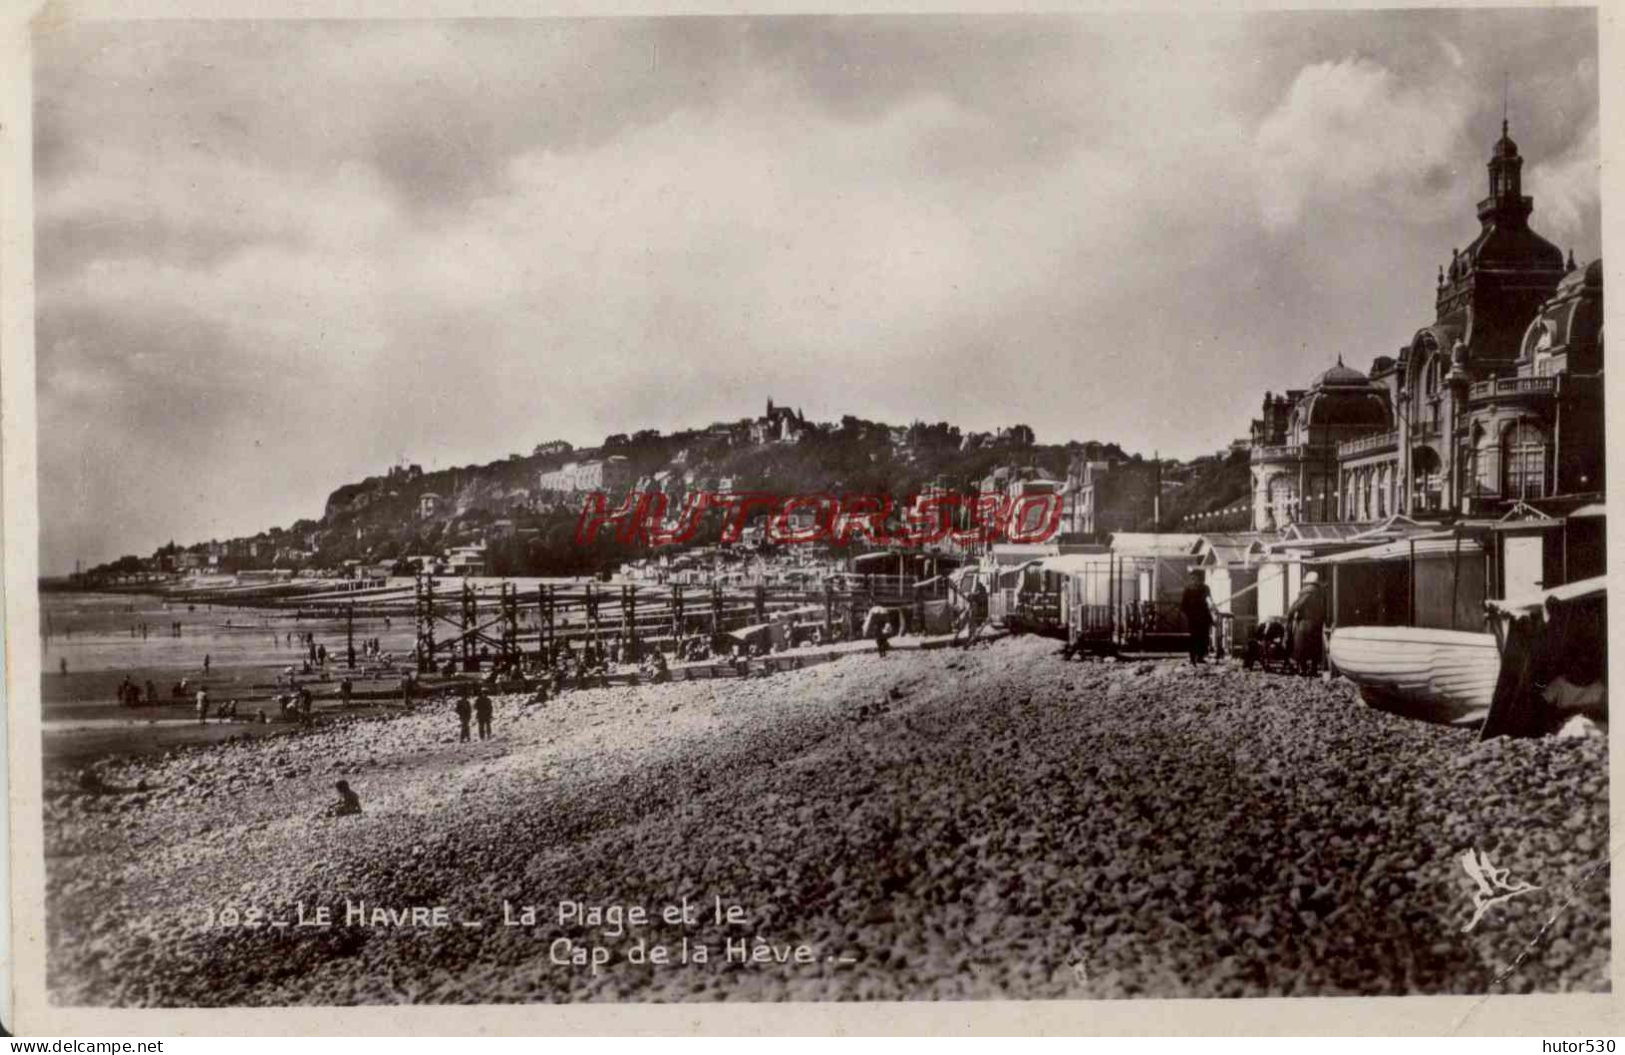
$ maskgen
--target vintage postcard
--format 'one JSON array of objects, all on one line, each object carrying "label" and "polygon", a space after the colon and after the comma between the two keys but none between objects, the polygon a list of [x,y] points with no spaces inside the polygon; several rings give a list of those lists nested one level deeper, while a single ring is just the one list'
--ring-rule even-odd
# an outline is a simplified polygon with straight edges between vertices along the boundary
[{"label": "vintage postcard", "polygon": [[1597,7],[893,11],[167,6],[160,10],[46,7],[15,26],[6,124],[5,584],[16,1016],[21,1030],[136,1033],[629,1030],[1548,1031],[1616,1025],[1608,691],[1609,460],[1604,367],[1607,98],[1618,82],[1616,13]]}]

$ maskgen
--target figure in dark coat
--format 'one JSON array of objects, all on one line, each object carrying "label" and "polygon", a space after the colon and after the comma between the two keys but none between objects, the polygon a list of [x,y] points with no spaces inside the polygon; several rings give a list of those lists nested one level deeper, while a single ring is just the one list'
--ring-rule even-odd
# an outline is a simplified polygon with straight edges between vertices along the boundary
[{"label": "figure in dark coat", "polygon": [[1189,637],[1188,645],[1190,661],[1193,665],[1200,665],[1205,661],[1212,635],[1211,589],[1205,584],[1205,574],[1199,569],[1190,571],[1188,582],[1181,596],[1180,607],[1186,621]]},{"label": "figure in dark coat", "polygon": [[472,717],[472,707],[466,691],[458,696],[455,706],[455,711],[460,723],[460,741],[465,742],[470,741],[470,721]]},{"label": "figure in dark coat", "polygon": [[1287,617],[1293,628],[1292,657],[1295,668],[1301,674],[1310,674],[1318,672],[1324,657],[1324,629],[1326,617],[1326,598],[1317,573],[1309,572],[1304,578],[1302,589],[1287,612]]}]

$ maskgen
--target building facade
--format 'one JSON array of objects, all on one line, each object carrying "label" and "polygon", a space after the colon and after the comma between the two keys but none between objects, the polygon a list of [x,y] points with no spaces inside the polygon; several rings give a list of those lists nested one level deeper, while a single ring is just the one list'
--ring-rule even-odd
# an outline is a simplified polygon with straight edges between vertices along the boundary
[{"label": "building facade", "polygon": [[1338,520],[1336,493],[1339,473],[1339,447],[1344,441],[1386,430],[1392,418],[1388,398],[1379,384],[1340,361],[1319,376],[1308,390],[1265,395],[1262,417],[1252,422],[1250,455],[1254,531],[1274,531],[1302,521]]},{"label": "building facade", "polygon": [[1534,202],[1521,192],[1522,159],[1504,124],[1487,166],[1489,193],[1477,206],[1478,236],[1438,271],[1434,315],[1394,357],[1378,356],[1367,375],[1339,364],[1320,376],[1310,389],[1265,396],[1263,417],[1252,423],[1253,529],[1272,532],[1298,522],[1371,522],[1391,516],[1499,516],[1520,501],[1579,505],[1599,497],[1603,489],[1603,334],[1601,261],[1580,267],[1528,226]]},{"label": "building facade", "polygon": [[612,455],[605,458],[581,462],[570,462],[558,469],[540,473],[538,483],[541,492],[566,493],[595,491],[612,492],[625,488],[632,482],[630,470],[625,456]]},{"label": "building facade", "polygon": [[1063,509],[1062,532],[1071,535],[1101,538],[1116,532],[1141,531],[1155,516],[1158,481],[1158,466],[1153,462],[1113,461],[1078,457],[1069,462]]}]

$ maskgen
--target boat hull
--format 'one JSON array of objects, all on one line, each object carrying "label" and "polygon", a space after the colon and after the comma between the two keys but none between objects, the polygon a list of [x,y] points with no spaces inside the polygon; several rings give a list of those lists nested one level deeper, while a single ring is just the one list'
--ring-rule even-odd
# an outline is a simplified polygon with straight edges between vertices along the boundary
[{"label": "boat hull", "polygon": [[1487,715],[1500,671],[1500,655],[1493,634],[1410,627],[1343,627],[1332,632],[1328,655],[1335,669],[1360,687],[1365,702],[1382,709],[1432,721],[1462,724],[1478,723]]}]

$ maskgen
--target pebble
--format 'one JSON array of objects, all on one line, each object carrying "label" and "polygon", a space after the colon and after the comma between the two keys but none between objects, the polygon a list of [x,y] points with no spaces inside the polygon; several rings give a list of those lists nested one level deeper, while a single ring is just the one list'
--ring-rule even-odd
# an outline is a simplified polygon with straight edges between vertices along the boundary
[{"label": "pebble", "polygon": [[[865,655],[769,677],[569,692],[541,722],[509,723],[517,698],[499,697],[496,741],[457,745],[454,717],[434,711],[315,728],[271,749],[256,739],[100,766],[110,786],[176,788],[188,773],[218,792],[206,800],[163,795],[114,813],[64,777],[46,788],[48,968],[57,1003],[129,1006],[739,999],[943,999],[1479,993],[1538,936],[1560,890],[1569,901],[1543,943],[1502,986],[1507,991],[1606,991],[1610,983],[1607,870],[1590,873],[1608,833],[1606,740],[1478,741],[1471,731],[1414,722],[1365,707],[1347,682],[1192,669],[1180,662],[1064,663],[1052,642],[1018,637],[966,650]],[[728,936],[816,946],[817,963],[572,971],[548,963],[547,943],[489,927],[445,935],[359,929],[273,941],[188,927],[227,890],[243,902],[444,904],[457,914],[500,919],[500,901],[577,895],[649,907],[715,896],[745,907],[750,928],[655,928],[650,940],[706,942],[719,951]],[[1495,907],[1467,934],[1475,887],[1456,858],[1487,846],[1495,867],[1541,890]],[[332,772],[348,774],[367,811],[358,818],[315,819],[332,795]],[[294,769],[272,792],[225,783],[228,773],[271,774]],[[1087,942],[1087,984],[1075,969],[1078,941]],[[682,724],[656,717],[682,707]],[[412,978],[409,998],[390,979]]]}]

